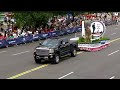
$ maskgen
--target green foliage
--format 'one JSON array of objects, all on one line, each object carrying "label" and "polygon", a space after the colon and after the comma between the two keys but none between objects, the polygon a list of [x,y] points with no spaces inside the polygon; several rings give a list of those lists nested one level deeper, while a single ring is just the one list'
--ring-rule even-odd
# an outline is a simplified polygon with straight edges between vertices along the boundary
[{"label": "green foliage", "polygon": [[100,41],[109,40],[110,40],[110,39],[106,37],[102,37],[99,39],[93,40],[92,43],[99,43]]},{"label": "green foliage", "polygon": [[110,40],[110,39],[106,37],[103,37],[99,39],[102,41],[103,40]]},{"label": "green foliage", "polygon": [[82,36],[80,39],[79,37],[78,43],[84,43],[85,41],[85,40]]},{"label": "green foliage", "polygon": [[20,27],[26,26],[26,25],[30,26],[34,26],[39,25],[46,24],[49,18],[53,16],[53,13],[47,12],[16,12],[15,11],[14,16],[16,20],[16,25]]},{"label": "green foliage", "polygon": [[93,40],[92,43],[98,43],[102,40],[99,39],[95,39],[97,40]]},{"label": "green foliage", "polygon": [[82,37],[83,38],[79,38],[78,42],[79,44],[82,43],[87,43],[92,44],[99,43],[101,41],[106,40],[110,40],[110,39],[105,37],[98,39],[94,40],[91,42],[86,42],[86,40]]},{"label": "green foliage", "polygon": [[[51,17],[59,15],[65,15],[70,11],[45,11],[47,12],[40,11],[32,12],[28,11],[26,12],[13,12],[14,14],[14,16],[16,20],[16,24],[18,27],[22,27],[27,25],[30,26],[39,26],[47,23],[48,19]],[[75,11],[74,14],[77,15],[84,13],[86,12],[81,12]]]}]

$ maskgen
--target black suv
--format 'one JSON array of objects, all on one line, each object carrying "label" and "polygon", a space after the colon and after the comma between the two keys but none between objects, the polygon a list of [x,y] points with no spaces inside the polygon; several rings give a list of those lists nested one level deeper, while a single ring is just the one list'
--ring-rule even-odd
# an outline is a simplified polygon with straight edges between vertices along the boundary
[{"label": "black suv", "polygon": [[41,42],[39,46],[35,48],[34,54],[34,58],[36,63],[41,63],[41,61],[51,60],[49,61],[53,62],[51,63],[58,64],[61,58],[65,56],[69,55],[73,57],[75,57],[77,55],[78,43],[76,42],[70,42],[68,39],[64,38],[52,38],[45,40],[41,45]]}]

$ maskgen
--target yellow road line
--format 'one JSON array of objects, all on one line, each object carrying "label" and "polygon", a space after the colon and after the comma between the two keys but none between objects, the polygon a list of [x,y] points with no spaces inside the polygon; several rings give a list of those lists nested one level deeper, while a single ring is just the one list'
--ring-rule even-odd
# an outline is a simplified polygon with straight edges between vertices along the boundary
[{"label": "yellow road line", "polygon": [[82,52],[77,52],[77,54],[80,54],[84,52]]},{"label": "yellow road line", "polygon": [[[27,71],[21,73],[11,77],[7,78],[8,79],[15,79],[16,78],[24,75],[37,70],[45,67],[49,65],[50,64],[47,64],[40,66]],[[84,53],[82,52],[77,52],[77,54]]]},{"label": "yellow road line", "polygon": [[116,38],[118,39],[110,40],[110,43],[120,40],[120,38]]},{"label": "yellow road line", "polygon": [[47,64],[40,66],[27,71],[21,73],[11,77],[7,78],[8,79],[15,79],[16,78],[24,75],[37,70],[45,67],[49,65]]},{"label": "yellow road line", "polygon": [[[27,71],[21,73],[11,77],[7,78],[8,79],[15,79],[16,78],[24,75],[37,70],[45,67],[49,65],[50,64],[47,64],[40,66]],[[111,40],[110,43],[120,40],[120,38],[116,38],[118,39]],[[77,52],[77,54],[80,54],[84,52],[82,52]]]}]

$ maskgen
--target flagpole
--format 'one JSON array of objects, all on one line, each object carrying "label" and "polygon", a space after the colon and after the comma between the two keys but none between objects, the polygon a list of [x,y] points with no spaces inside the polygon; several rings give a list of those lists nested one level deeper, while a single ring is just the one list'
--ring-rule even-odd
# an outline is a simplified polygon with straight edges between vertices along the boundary
[{"label": "flagpole", "polygon": [[82,37],[85,38],[85,30],[84,21],[82,21]]}]

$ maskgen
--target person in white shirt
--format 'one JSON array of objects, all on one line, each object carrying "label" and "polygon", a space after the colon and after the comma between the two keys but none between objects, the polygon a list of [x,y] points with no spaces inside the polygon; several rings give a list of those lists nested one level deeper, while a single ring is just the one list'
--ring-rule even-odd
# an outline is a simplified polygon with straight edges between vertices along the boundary
[{"label": "person in white shirt", "polygon": [[21,34],[21,30],[19,29],[17,29],[18,35],[19,37]]},{"label": "person in white shirt", "polygon": [[27,30],[28,34],[32,34],[32,31],[28,31]]},{"label": "person in white shirt", "polygon": [[37,32],[36,30],[36,34],[39,34],[38,30]]},{"label": "person in white shirt", "polygon": [[13,32],[14,39],[15,38],[17,38],[18,37],[16,33]]},{"label": "person in white shirt", "polygon": [[24,30],[21,35],[21,36],[25,36],[26,34],[26,32]]},{"label": "person in white shirt", "polygon": [[13,17],[11,20],[14,24],[15,21]]}]

